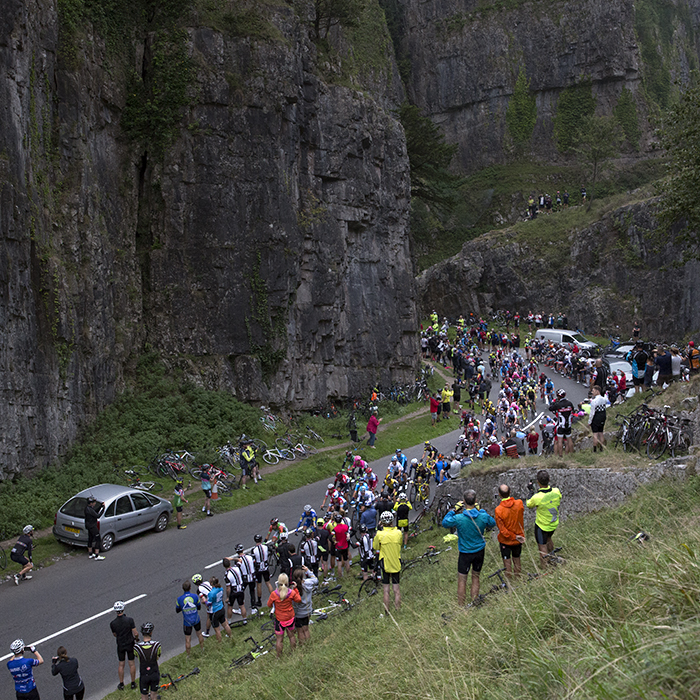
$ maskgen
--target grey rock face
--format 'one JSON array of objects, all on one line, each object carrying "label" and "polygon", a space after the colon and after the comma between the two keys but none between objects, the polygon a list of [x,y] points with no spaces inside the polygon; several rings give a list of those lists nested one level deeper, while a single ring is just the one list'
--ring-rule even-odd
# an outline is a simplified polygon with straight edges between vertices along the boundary
[{"label": "grey rock face", "polygon": [[[646,139],[654,139],[645,116],[647,112],[643,90],[644,64],[635,24],[636,12],[634,0],[565,0],[553,3],[532,2],[510,3],[506,10],[496,2],[469,0],[400,0],[405,26],[403,49],[410,58],[409,98],[444,129],[448,142],[459,144],[459,164],[468,172],[490,164],[504,162],[507,151],[505,115],[520,69],[524,69],[537,102],[537,120],[531,144],[532,155],[551,157],[557,153],[552,137],[553,121],[561,91],[583,80],[590,80],[598,114],[611,114],[624,87],[633,94],[641,118],[640,125]],[[664,34],[670,30],[673,46],[687,45],[693,61],[697,62],[698,49],[693,34],[698,25],[697,0],[678,0],[672,27],[663,29]],[[678,59],[664,64],[671,81],[688,78],[686,51],[668,51]],[[650,50],[664,53],[651,39]]]},{"label": "grey rock face", "polygon": [[621,208],[587,228],[572,231],[564,239],[538,245],[535,235],[529,240],[528,232],[537,233],[538,219],[527,223],[520,233],[509,230],[491,233],[466,243],[459,254],[427,269],[418,278],[419,307],[425,315],[433,307],[450,316],[472,311],[479,316],[496,309],[542,312],[567,312],[571,327],[598,329],[619,325],[623,332],[630,332],[634,319],[640,319],[644,336],[665,338],[670,341],[700,329],[700,308],[691,301],[700,295],[700,265],[694,259],[668,272],[683,256],[683,249],[670,242],[657,248],[653,233],[657,226],[653,201]]},{"label": "grey rock face", "polygon": [[376,96],[322,82],[317,73],[315,47],[292,8],[281,8],[272,19],[283,40],[268,43],[232,37],[199,25],[188,29],[188,49],[197,69],[197,94],[179,136],[162,161],[155,161],[127,139],[120,125],[126,97],[125,71],[106,54],[102,39],[85,26],[77,56],[68,61],[60,52],[55,2],[7,0],[0,15],[0,313],[3,326],[0,359],[0,478],[47,463],[66,450],[82,426],[110,402],[124,385],[125,367],[149,348],[196,383],[233,392],[242,399],[309,409],[332,398],[353,396],[373,383],[410,380],[418,354],[413,276],[408,248],[409,170],[403,130],[390,111],[397,93],[394,72],[382,82],[388,93]]}]

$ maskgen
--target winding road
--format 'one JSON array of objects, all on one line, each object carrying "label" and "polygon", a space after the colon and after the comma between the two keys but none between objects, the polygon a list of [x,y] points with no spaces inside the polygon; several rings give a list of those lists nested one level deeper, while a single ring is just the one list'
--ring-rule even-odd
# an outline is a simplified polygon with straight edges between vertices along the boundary
[{"label": "winding road", "polygon": [[[115,546],[101,563],[89,559],[82,553],[35,572],[33,580],[17,586],[6,583],[0,586],[0,602],[3,612],[3,626],[0,632],[0,654],[9,651],[10,642],[19,636],[28,644],[37,644],[47,663],[35,670],[35,677],[42,697],[61,697],[60,679],[50,675],[50,660],[59,645],[66,646],[70,655],[78,658],[88,700],[98,700],[117,688],[116,645],[109,628],[114,600],[130,601],[125,612],[135,620],[137,628],[148,619],[155,624],[154,638],[161,640],[164,661],[184,651],[181,615],[175,615],[175,599],[181,592],[181,582],[195,573],[222,573],[221,558],[232,553],[238,541],[252,547],[255,533],[266,534],[271,516],[278,517],[291,528],[295,526],[305,503],[320,507],[328,478],[251,506],[194,522],[185,531],[170,527],[161,534],[149,533]],[[586,396],[584,387],[553,374],[555,386],[565,388],[570,399],[576,404]],[[453,449],[459,431],[455,430],[432,440],[438,449],[449,452]],[[0,697],[13,697],[11,675],[5,671],[0,680]],[[369,463],[376,472],[383,479],[389,459],[385,457]],[[404,451],[409,459],[422,456],[421,444]]]}]

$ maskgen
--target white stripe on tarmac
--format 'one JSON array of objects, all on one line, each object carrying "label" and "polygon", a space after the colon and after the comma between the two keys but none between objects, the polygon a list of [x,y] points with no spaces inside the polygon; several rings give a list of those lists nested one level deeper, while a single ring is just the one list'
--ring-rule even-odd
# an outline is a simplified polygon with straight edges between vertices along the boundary
[{"label": "white stripe on tarmac", "polygon": [[[100,617],[114,612],[113,606],[110,608],[74,624],[57,632],[31,643],[25,646],[37,646],[54,638],[90,622]],[[139,595],[124,602],[126,605],[148,596],[145,593]],[[14,655],[12,654],[8,654],[0,658],[0,662],[10,658]]]}]

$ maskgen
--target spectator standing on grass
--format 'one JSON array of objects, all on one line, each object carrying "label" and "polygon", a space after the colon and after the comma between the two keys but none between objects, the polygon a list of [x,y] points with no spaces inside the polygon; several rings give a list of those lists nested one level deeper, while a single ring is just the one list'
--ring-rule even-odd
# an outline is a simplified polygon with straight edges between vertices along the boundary
[{"label": "spectator standing on grass", "polygon": [[653,383],[653,377],[656,367],[654,354],[650,352],[647,358],[644,373],[643,386],[644,384],[644,390],[650,390]]},{"label": "spectator standing on grass", "polygon": [[664,348],[658,347],[656,353],[655,365],[658,367],[659,371],[656,384],[661,387],[665,384],[670,384],[672,381],[672,356],[670,352]]},{"label": "spectator standing on grass", "polygon": [[592,389],[592,398],[590,402],[590,410],[588,423],[591,428],[593,436],[593,452],[602,451],[605,445],[604,428],[606,420],[606,408],[610,405],[610,401],[602,394],[598,386],[594,385]]},{"label": "spectator standing on grass", "polygon": [[454,391],[452,391],[447,383],[446,383],[441,395],[442,403],[442,412],[443,420],[449,419],[451,408],[451,400],[454,394]]},{"label": "spectator standing on grass", "polygon": [[682,358],[678,348],[674,346],[670,348],[671,356],[672,381],[680,381],[681,377],[681,372]]},{"label": "spectator standing on grass", "polygon": [[294,570],[293,575],[293,579],[302,600],[298,603],[293,603],[295,615],[295,629],[299,644],[302,644],[310,640],[309,622],[311,613],[313,609],[313,603],[312,599],[315,588],[318,584],[318,578],[308,567],[303,566]]},{"label": "spectator standing on grass", "polygon": [[529,455],[537,455],[538,451],[539,434],[538,434],[533,426],[527,436],[528,452]]},{"label": "spectator standing on grass", "polygon": [[160,642],[151,639],[151,637],[154,627],[153,623],[147,622],[141,626],[142,641],[136,643],[135,648],[138,655],[140,664],[139,683],[140,691],[142,700],[155,699],[160,697],[157,693],[160,680],[159,664],[158,661],[161,654],[161,647]]},{"label": "spectator standing on grass", "polygon": [[125,663],[128,658],[131,681],[131,688],[136,690],[136,673],[134,649],[134,644],[138,639],[138,635],[133,618],[129,617],[125,615],[125,603],[121,601],[116,601],[113,606],[113,610],[117,613],[117,617],[110,622],[110,628],[114,637],[116,638],[118,661],[118,675],[119,679],[118,690],[124,690],[124,675]]},{"label": "spectator standing on grass", "polygon": [[288,576],[283,573],[278,576],[276,588],[268,598],[267,607],[274,610],[275,622],[274,629],[276,636],[276,652],[278,659],[282,655],[285,631],[287,634],[292,650],[296,647],[295,632],[295,618],[294,603],[302,603],[301,596],[293,581],[290,586]]},{"label": "spectator standing on grass", "polygon": [[175,507],[176,513],[177,529],[186,529],[187,526],[182,524],[182,519],[183,503],[189,503],[185,498],[185,494],[182,479],[178,479],[175,484],[173,506]]},{"label": "spectator standing on grass", "polygon": [[700,351],[695,346],[694,341],[689,341],[688,346],[687,352],[688,366],[692,374],[693,373],[697,373],[700,368]]},{"label": "spectator standing on grass", "polygon": [[222,637],[219,627],[222,625],[227,636],[231,637],[231,630],[227,620],[224,605],[224,589],[220,586],[218,578],[214,576],[210,578],[209,582],[211,587],[207,597],[211,607],[211,624],[214,630],[217,641],[222,642]]},{"label": "spectator standing on grass", "polygon": [[12,675],[14,681],[17,700],[39,700],[40,697],[33,676],[33,667],[43,664],[43,658],[33,645],[27,648],[36,657],[33,659],[25,658],[25,645],[23,639],[16,639],[10,646],[12,654],[10,659],[7,663],[8,669]]},{"label": "spectator standing on grass", "polygon": [[376,449],[375,446],[376,435],[378,430],[379,425],[382,419],[377,417],[377,409],[373,407],[366,429],[369,436],[368,441],[368,446],[373,449]]},{"label": "spectator standing on grass", "polygon": [[645,371],[648,355],[644,350],[641,342],[637,341],[633,350],[627,353],[625,359],[632,365],[633,384],[635,393],[640,393],[643,391],[645,375]]},{"label": "spectator standing on grass", "polygon": [[454,508],[447,513],[443,519],[442,526],[447,529],[456,528],[458,537],[458,548],[459,552],[458,567],[458,603],[461,607],[465,603],[468,574],[472,570],[471,597],[472,601],[479,595],[480,583],[480,573],[484,563],[485,545],[484,532],[496,526],[496,521],[486,511],[479,509],[476,503],[476,491],[469,490],[464,493],[463,500],[457,503]]},{"label": "spectator standing on grass", "polygon": [[191,592],[191,584],[189,580],[185,580],[182,584],[183,594],[177,598],[176,605],[176,613],[183,613],[183,627],[185,638],[185,646],[186,654],[189,658],[191,645],[191,633],[194,628],[198,638],[200,647],[203,647],[204,639],[201,629],[201,623],[199,615],[201,604],[199,597],[196,593]]},{"label": "spectator standing on grass", "polygon": [[390,587],[393,588],[395,609],[400,611],[401,603],[400,582],[401,560],[401,548],[403,540],[403,536],[400,530],[394,526],[394,517],[391,511],[382,511],[380,518],[382,528],[375,536],[373,542],[373,548],[377,551],[382,574],[383,594],[383,604],[385,612],[389,613],[390,593]]},{"label": "spectator standing on grass", "polygon": [[61,674],[64,700],[83,700],[85,691],[85,687],[78,671],[79,664],[77,659],[69,657],[65,646],[59,646],[57,650],[57,656],[52,658],[51,674],[55,676]]},{"label": "spectator standing on grass", "polygon": [[510,487],[506,484],[501,484],[499,488],[500,503],[495,510],[495,521],[499,530],[497,538],[506,573],[509,578],[513,575],[517,577],[521,572],[521,552],[522,546],[525,542],[524,523],[524,506],[521,499],[515,499],[511,496]]},{"label": "spectator standing on grass", "polygon": [[212,485],[211,480],[210,465],[204,464],[201,469],[201,487],[204,494],[204,504],[202,508],[202,512],[205,512],[207,516],[212,516],[211,508]]},{"label": "spectator standing on grass", "polygon": [[559,523],[559,508],[562,496],[559,489],[551,487],[549,473],[545,470],[538,470],[536,477],[539,490],[534,494],[534,486],[532,481],[528,483],[529,497],[525,504],[529,508],[536,508],[535,537],[540,553],[542,567],[546,565],[546,557],[554,548],[552,537]]},{"label": "spectator standing on grass", "polygon": [[439,395],[436,391],[435,394],[429,397],[430,407],[430,412],[432,424],[435,427],[438,416],[438,414],[441,405]]}]

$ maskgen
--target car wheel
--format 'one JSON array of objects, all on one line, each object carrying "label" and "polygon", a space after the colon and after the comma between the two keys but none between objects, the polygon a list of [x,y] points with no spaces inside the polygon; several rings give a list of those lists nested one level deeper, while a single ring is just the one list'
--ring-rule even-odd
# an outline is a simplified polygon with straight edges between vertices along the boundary
[{"label": "car wheel", "polygon": [[101,545],[100,549],[104,552],[109,551],[112,547],[114,543],[114,535],[111,533],[107,533],[101,537]]},{"label": "car wheel", "polygon": [[169,517],[168,513],[164,512],[159,515],[154,528],[155,532],[160,532],[164,531],[167,527],[169,521]]}]

